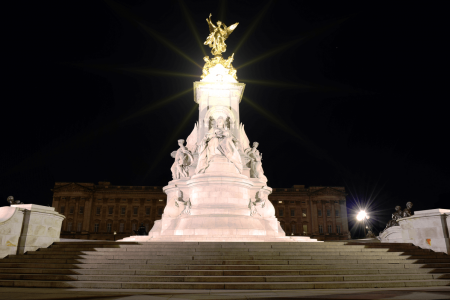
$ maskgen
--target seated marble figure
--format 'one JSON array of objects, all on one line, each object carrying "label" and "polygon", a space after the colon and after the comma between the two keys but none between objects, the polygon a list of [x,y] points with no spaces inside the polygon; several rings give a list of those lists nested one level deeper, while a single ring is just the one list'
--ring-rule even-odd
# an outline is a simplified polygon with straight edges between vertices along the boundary
[{"label": "seated marble figure", "polygon": [[238,141],[224,125],[224,121],[222,117],[217,120],[217,126],[212,128],[205,136],[200,143],[197,150],[199,155],[198,162],[196,169],[196,174],[205,172],[214,156],[224,156],[232,163],[241,174],[243,168],[240,155],[238,151]]}]

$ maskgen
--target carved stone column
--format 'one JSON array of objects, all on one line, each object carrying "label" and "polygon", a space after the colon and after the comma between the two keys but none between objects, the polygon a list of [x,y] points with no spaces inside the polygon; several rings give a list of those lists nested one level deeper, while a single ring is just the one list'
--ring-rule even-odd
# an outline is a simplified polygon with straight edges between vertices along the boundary
[{"label": "carved stone column", "polygon": [[311,227],[312,225],[311,232],[312,233],[318,233],[318,218],[317,205],[317,201],[309,200],[311,211],[312,222]]},{"label": "carved stone column", "polygon": [[84,206],[84,216],[83,220],[82,231],[86,233],[89,232],[91,215],[92,211],[92,204],[94,200],[92,193],[88,198],[86,198]]},{"label": "carved stone column", "polygon": [[323,222],[323,232],[324,234],[328,233],[327,222],[326,207],[325,203],[327,202],[323,200],[320,201],[322,205],[322,214],[323,218],[322,216]]},{"label": "carved stone column", "polygon": [[331,202],[330,200],[330,204],[332,202],[331,209],[331,216],[333,225],[332,226],[332,231],[333,233],[337,233],[336,228],[337,222],[336,224],[335,209],[335,200],[332,200]]},{"label": "carved stone column", "polygon": [[348,227],[348,220],[347,213],[346,200],[339,200],[341,216],[342,224],[343,228],[342,229],[342,233],[345,235],[349,232]]}]

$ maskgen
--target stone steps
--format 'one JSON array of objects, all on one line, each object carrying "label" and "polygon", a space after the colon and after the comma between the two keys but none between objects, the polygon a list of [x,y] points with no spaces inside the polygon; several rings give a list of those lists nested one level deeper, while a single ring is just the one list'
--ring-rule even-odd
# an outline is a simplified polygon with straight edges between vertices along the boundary
[{"label": "stone steps", "polygon": [[450,285],[450,257],[444,254],[423,250],[409,244],[364,244],[348,245],[344,242],[314,243],[235,243],[217,242],[157,243],[72,242],[68,243],[56,243],[49,248],[30,252],[24,255],[11,255],[0,261],[0,286],[31,287],[57,287],[144,289],[156,288],[185,289],[260,289],[349,288],[431,286]]},{"label": "stone steps", "polygon": [[393,281],[362,281],[344,282],[340,281],[326,282],[298,282],[284,283],[266,282],[224,283],[170,282],[113,282],[103,281],[99,282],[91,281],[48,281],[26,280],[0,280],[0,286],[7,287],[31,287],[54,288],[84,288],[107,289],[221,289],[244,290],[286,290],[309,289],[327,289],[370,288],[387,288],[420,287],[446,286],[450,284],[450,280],[439,280],[433,279],[431,280],[415,280],[405,281],[401,280]]},{"label": "stone steps", "polygon": [[333,270],[160,270],[124,269],[51,269],[19,268],[1,268],[0,274],[49,274],[72,275],[145,275],[154,276],[158,275],[163,276],[276,276],[299,275],[363,275],[386,274],[409,274],[438,273],[443,274],[450,273],[450,269],[443,268],[439,269],[422,269],[418,268],[412,269],[355,269]]}]

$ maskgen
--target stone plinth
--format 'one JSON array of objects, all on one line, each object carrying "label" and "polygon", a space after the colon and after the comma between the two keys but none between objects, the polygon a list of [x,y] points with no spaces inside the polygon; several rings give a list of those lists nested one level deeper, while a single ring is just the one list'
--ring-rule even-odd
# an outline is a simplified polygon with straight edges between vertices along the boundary
[{"label": "stone plinth", "polygon": [[0,249],[2,257],[11,254],[21,254],[29,251],[33,251],[43,247],[47,247],[53,243],[59,241],[61,226],[64,216],[56,212],[53,207],[48,207],[32,204],[23,204],[21,205],[13,205],[10,207],[4,207],[0,208],[0,229],[1,245]]},{"label": "stone plinth", "polygon": [[403,243],[402,234],[402,230],[400,226],[393,226],[388,228],[381,233],[379,237],[381,242],[390,243]]},{"label": "stone plinth", "polygon": [[406,243],[411,243],[424,249],[430,249],[437,252],[442,252],[450,254],[449,233],[449,220],[450,210],[444,209],[431,209],[433,210],[416,211],[413,216],[400,219],[399,222],[402,232],[402,241]]},{"label": "stone plinth", "polygon": [[24,214],[23,210],[16,207],[1,207],[0,210],[0,258],[4,257],[11,254],[16,254],[23,223]]},{"label": "stone plinth", "polygon": [[213,161],[207,172],[190,177],[171,181],[164,189],[167,194],[167,203],[162,219],[156,222],[148,237],[136,236],[124,239],[123,241],[316,241],[306,237],[286,237],[275,216],[275,209],[267,197],[271,192],[271,188],[265,186],[265,181],[255,178],[249,178],[238,173],[232,163],[225,159]]}]

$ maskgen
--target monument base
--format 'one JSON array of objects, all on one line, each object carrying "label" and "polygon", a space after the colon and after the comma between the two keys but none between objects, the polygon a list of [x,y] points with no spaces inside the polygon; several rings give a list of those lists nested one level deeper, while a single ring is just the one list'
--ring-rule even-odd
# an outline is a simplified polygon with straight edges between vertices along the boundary
[{"label": "monument base", "polygon": [[216,237],[210,236],[180,235],[178,236],[162,236],[158,237],[142,236],[130,236],[119,241],[122,242],[323,242],[316,239],[312,239],[306,236],[285,236],[279,237],[257,236],[252,235],[242,236],[230,236]]}]

